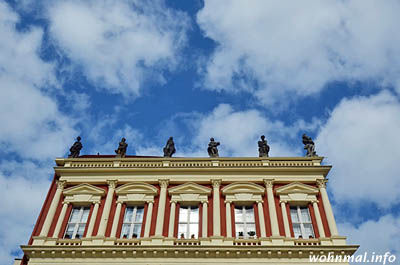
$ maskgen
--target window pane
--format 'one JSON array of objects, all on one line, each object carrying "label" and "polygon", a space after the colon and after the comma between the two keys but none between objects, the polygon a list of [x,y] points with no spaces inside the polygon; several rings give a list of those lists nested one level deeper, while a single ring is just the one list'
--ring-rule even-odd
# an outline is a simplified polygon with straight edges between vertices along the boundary
[{"label": "window pane", "polygon": [[301,231],[300,224],[293,224],[293,227],[295,238],[297,238],[302,235]]},{"label": "window pane", "polygon": [[309,208],[301,208],[301,214],[303,223],[304,222],[309,222],[307,223],[311,222],[310,215],[308,209]]},{"label": "window pane", "polygon": [[80,226],[79,224],[78,230],[76,234],[75,238],[82,238],[84,233],[85,228],[85,224],[81,224]]},{"label": "window pane", "polygon": [[136,215],[135,222],[142,222],[143,218],[144,208],[142,207],[138,207],[137,210]]},{"label": "window pane", "polygon": [[86,223],[89,215],[90,209],[91,208],[86,208],[88,207],[84,208],[82,217],[80,222],[82,223]]},{"label": "window pane", "polygon": [[256,235],[256,231],[255,224],[253,223],[249,224],[246,225],[247,235],[244,236],[251,237],[252,237]]},{"label": "window pane", "polygon": [[182,223],[180,222],[185,223],[187,223],[187,217],[188,219],[187,213],[188,215],[188,211],[187,207],[180,207],[179,214],[179,222]]},{"label": "window pane", "polygon": [[235,221],[238,222],[243,222],[242,211],[243,213],[242,207],[238,208],[240,207],[235,207]]},{"label": "window pane", "polygon": [[129,224],[123,224],[121,232],[121,238],[128,238],[129,234],[130,226]]},{"label": "window pane", "polygon": [[199,221],[199,208],[197,207],[195,208],[191,208],[190,217],[190,222],[193,223],[198,223]]},{"label": "window pane", "polygon": [[255,218],[254,220],[254,211],[253,207],[249,208],[246,208],[245,213],[246,211],[246,222],[254,222]]},{"label": "window pane", "polygon": [[141,224],[135,224],[133,228],[133,231],[132,238],[138,238],[140,237],[141,229]]},{"label": "window pane", "polygon": [[178,238],[181,238],[181,234],[184,234],[184,237],[187,238],[186,232],[187,230],[187,225],[185,224],[179,224],[178,229]]},{"label": "window pane", "polygon": [[73,208],[71,215],[70,222],[71,223],[75,223],[79,222],[79,218],[80,208]]},{"label": "window pane", "polygon": [[314,237],[313,228],[312,229],[312,224],[304,224],[305,236],[304,234],[305,238]]},{"label": "window pane", "polygon": [[243,238],[244,234],[244,225],[242,224],[237,224],[235,225],[236,235],[237,237],[242,236]]},{"label": "window pane", "polygon": [[290,208],[290,212],[292,221],[294,223],[299,223],[299,220],[297,212],[297,208]]},{"label": "window pane", "polygon": [[73,238],[72,237],[75,225],[73,224],[69,224],[67,227],[65,236],[64,237],[64,238],[69,239]]},{"label": "window pane", "polygon": [[133,207],[127,207],[126,210],[124,220],[124,222],[131,222],[133,213]]},{"label": "window pane", "polygon": [[190,228],[189,235],[190,233],[190,237],[191,239],[193,234],[195,239],[196,237],[197,239],[198,233],[198,224],[190,224],[189,230]]}]

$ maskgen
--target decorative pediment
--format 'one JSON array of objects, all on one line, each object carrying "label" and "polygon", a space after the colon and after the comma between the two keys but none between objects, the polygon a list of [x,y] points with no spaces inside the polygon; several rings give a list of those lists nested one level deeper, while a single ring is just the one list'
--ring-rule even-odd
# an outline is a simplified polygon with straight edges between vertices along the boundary
[{"label": "decorative pediment", "polygon": [[142,204],[146,202],[153,202],[154,200],[154,196],[157,194],[158,190],[153,186],[149,184],[141,182],[131,182],[133,183],[128,183],[121,186],[116,189],[116,193],[118,196],[118,201],[124,202],[127,203],[138,203]]},{"label": "decorative pediment", "polygon": [[265,188],[259,185],[253,183],[245,182],[240,182],[236,183],[233,183],[228,185],[222,189],[222,193],[225,194],[263,194],[265,190]]},{"label": "decorative pediment", "polygon": [[293,194],[300,193],[313,195],[318,194],[318,189],[309,185],[304,184],[299,182],[294,182],[287,185],[280,187],[276,189],[276,194],[278,195],[289,194]]},{"label": "decorative pediment", "polygon": [[177,194],[211,194],[211,189],[207,187],[202,186],[193,182],[190,182],[168,189],[168,191],[170,195]]},{"label": "decorative pediment", "polygon": [[276,189],[276,194],[280,196],[280,200],[282,201],[296,203],[306,203],[314,201],[316,201],[316,195],[320,191],[316,188],[299,182],[294,182],[287,185],[280,187]]},{"label": "decorative pediment", "polygon": [[222,193],[226,196],[226,201],[233,202],[250,203],[248,202],[262,201],[262,194],[264,193],[265,189],[265,188],[259,185],[253,183],[245,182],[236,182],[238,183],[233,183],[228,185],[222,189]]},{"label": "decorative pediment", "polygon": [[65,197],[64,201],[67,202],[76,204],[81,203],[91,203],[100,202],[101,197],[105,195],[105,190],[89,184],[81,184],[76,186],[75,186],[65,189],[63,193]]},{"label": "decorative pediment", "polygon": [[136,194],[147,194],[156,195],[158,190],[153,186],[149,184],[140,182],[135,182],[137,183],[128,183],[119,187],[116,189],[116,193],[117,195]]}]

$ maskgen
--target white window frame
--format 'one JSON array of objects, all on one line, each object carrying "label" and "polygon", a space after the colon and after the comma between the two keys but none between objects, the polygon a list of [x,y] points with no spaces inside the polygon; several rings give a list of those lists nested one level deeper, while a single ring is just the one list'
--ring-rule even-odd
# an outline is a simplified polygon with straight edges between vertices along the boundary
[{"label": "white window frame", "polygon": [[[312,234],[310,235],[314,238],[315,238],[315,234],[313,226],[310,212],[308,207],[306,206],[291,206],[290,209],[290,214],[292,221],[292,225],[294,228],[294,224],[300,224],[301,235],[303,239],[307,239],[309,238],[305,231],[304,224],[310,224]],[[301,209],[306,209],[309,217],[310,222],[307,222],[302,219]],[[297,217],[299,221],[300,222],[294,222],[294,221],[291,214],[292,213],[292,209],[296,209],[297,211]],[[294,238],[299,238],[295,236],[297,235],[293,235],[296,237]]]},{"label": "white window frame", "polygon": [[[125,213],[123,219],[122,229],[123,229],[124,225],[130,225],[130,227],[127,239],[132,239],[133,233],[133,229],[135,225],[140,225],[140,232],[142,229],[144,215],[144,207],[142,206],[127,206],[125,210]],[[132,216],[130,222],[125,222],[125,218],[128,208],[133,208]],[[142,219],[139,221],[135,221],[136,219],[137,212],[138,208],[139,208],[143,209]],[[121,234],[120,236],[122,239],[124,235],[122,230],[121,230]],[[141,231],[137,236],[136,238],[140,238]]]},{"label": "white window frame", "polygon": [[[238,224],[242,224],[244,229],[243,234],[243,238],[257,238],[256,228],[255,211],[254,213],[255,209],[254,206],[235,206],[234,216],[235,224],[236,237],[239,238],[237,226]],[[253,219],[255,221],[251,222],[246,221],[246,208],[249,209],[251,208],[252,209]],[[237,216],[236,215],[236,210],[237,208],[241,208],[242,214],[242,220],[238,220]],[[255,232],[254,236],[252,236],[248,235],[249,230],[250,228],[250,224],[253,224],[254,226],[254,232]]]},{"label": "white window frame", "polygon": [[[199,206],[181,206],[179,209],[179,215],[181,214],[180,212],[182,208],[187,208],[187,218],[186,222],[181,222],[180,219],[180,215],[178,218],[178,238],[181,238],[181,231],[179,231],[179,226],[182,225],[186,225],[185,239],[191,239],[191,235],[194,234],[194,238],[196,239],[198,238],[199,230],[200,211]],[[191,213],[194,214],[193,209],[197,209],[197,222],[191,222],[190,219]],[[198,228],[197,229],[197,233],[191,233],[190,230],[190,225],[192,224],[197,224]]]},{"label": "white window frame", "polygon": [[[88,218],[89,220],[90,208],[91,207],[84,206],[81,206],[77,207],[73,207],[68,221],[66,229],[64,235],[64,239],[67,234],[68,228],[71,224],[75,224],[74,227],[73,233],[70,239],[75,239],[80,225],[85,225],[84,232],[86,228],[86,225],[88,220],[85,221],[87,222],[81,222],[82,220],[83,214],[85,210],[85,209],[89,211]],[[75,223],[72,223],[71,220],[73,213],[75,209],[79,209],[78,219],[79,221]],[[78,238],[82,238],[84,233],[83,231],[83,234]]]}]

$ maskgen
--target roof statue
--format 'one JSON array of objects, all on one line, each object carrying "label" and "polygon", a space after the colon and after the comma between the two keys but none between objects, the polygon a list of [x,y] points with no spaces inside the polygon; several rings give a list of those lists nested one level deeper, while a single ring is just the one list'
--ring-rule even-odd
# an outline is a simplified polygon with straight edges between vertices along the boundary
[{"label": "roof statue", "polygon": [[315,145],[311,137],[310,137],[305,134],[303,134],[302,139],[302,141],[304,145],[304,149],[306,149],[307,150],[306,157],[310,157],[317,156],[315,149]]},{"label": "roof statue", "polygon": [[269,152],[270,148],[265,139],[265,137],[263,134],[261,137],[261,141],[258,141],[259,158],[260,157],[267,157],[269,156]]},{"label": "roof statue", "polygon": [[163,148],[164,156],[165,157],[172,157],[172,156],[176,151],[174,144],[173,137],[170,137],[167,142],[165,147]]},{"label": "roof statue", "polygon": [[210,157],[219,157],[217,145],[218,147],[220,144],[220,142],[216,142],[215,143],[214,138],[210,138],[210,142],[209,142],[207,150]]},{"label": "roof statue", "polygon": [[125,138],[122,138],[120,142],[117,150],[115,150],[116,155],[117,153],[116,157],[125,157],[126,153],[126,152],[128,145]]},{"label": "roof statue", "polygon": [[80,151],[82,148],[83,147],[81,141],[80,143],[81,138],[79,135],[76,139],[77,141],[71,146],[70,151],[70,155],[69,153],[68,158],[75,158],[79,157],[80,153]]}]

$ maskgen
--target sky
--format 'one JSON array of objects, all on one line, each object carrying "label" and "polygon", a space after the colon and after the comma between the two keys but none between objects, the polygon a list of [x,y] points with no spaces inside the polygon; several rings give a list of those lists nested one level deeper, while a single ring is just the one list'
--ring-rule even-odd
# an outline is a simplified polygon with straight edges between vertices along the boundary
[{"label": "sky", "polygon": [[340,233],[348,237],[348,243],[362,245],[357,253],[395,254],[399,263],[400,255],[400,111],[400,0],[326,0],[285,1],[161,0],[150,1],[130,0],[63,0],[0,0],[0,265],[11,264],[13,258],[22,256],[19,245],[27,243],[51,181],[55,157],[67,157],[70,146],[79,134],[82,138],[82,154],[113,154],[121,138],[127,138],[128,155],[162,155],[162,149],[169,137],[173,135],[178,157],[207,157],[206,146],[211,136],[221,143],[219,154],[227,157],[258,156],[257,143],[260,135],[265,135],[271,148],[269,156],[305,156],[300,136],[305,133],[315,140],[317,154],[325,157],[325,164],[334,165],[329,177],[328,190]]}]

